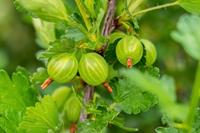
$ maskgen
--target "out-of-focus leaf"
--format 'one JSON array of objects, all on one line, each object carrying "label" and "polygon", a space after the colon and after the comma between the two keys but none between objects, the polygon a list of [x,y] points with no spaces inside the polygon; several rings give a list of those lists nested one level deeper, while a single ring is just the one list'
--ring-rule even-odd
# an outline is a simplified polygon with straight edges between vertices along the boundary
[{"label": "out-of-focus leaf", "polygon": [[54,23],[50,22],[44,21],[38,18],[35,18],[34,17],[33,22],[37,35],[38,38],[37,41],[41,47],[46,48],[48,48],[49,44],[50,43],[55,41],[56,40],[55,31],[55,27]]},{"label": "out-of-focus leaf", "polygon": [[19,123],[22,119],[22,117],[25,111],[25,108],[34,104],[36,100],[36,96],[34,92],[35,91],[32,91],[30,84],[26,76],[25,76],[19,71],[15,72],[12,76],[12,80],[11,80],[6,72],[2,70],[0,70],[0,127],[4,132],[9,133],[18,132],[17,127]]},{"label": "out-of-focus leaf", "polygon": [[200,14],[200,1],[198,0],[178,0],[178,4],[183,8],[189,12],[193,13],[197,13]]},{"label": "out-of-focus leaf", "polygon": [[199,31],[200,23],[200,18],[199,16],[191,15],[183,15],[180,19],[177,25],[177,30],[172,32],[172,34],[171,34],[173,39],[178,42],[182,45],[184,49],[187,53],[188,54],[195,59],[200,60],[200,29]]},{"label": "out-of-focus leaf", "polygon": [[62,20],[62,21],[67,19],[68,16],[67,15],[65,7],[62,1],[62,0],[30,0],[15,0],[15,5],[16,3],[17,8],[21,8],[21,6],[23,10],[24,9],[32,14],[33,16],[38,17],[44,20],[51,21],[57,21]]},{"label": "out-of-focus leaf", "polygon": [[19,126],[19,129],[26,131],[28,133],[40,133],[55,132],[59,129],[58,124],[59,123],[58,118],[58,113],[56,105],[53,99],[49,96],[45,96],[40,102],[36,103],[35,107],[28,107],[22,121]]},{"label": "out-of-focus leaf", "polygon": [[200,108],[198,108],[197,111],[195,119],[193,123],[192,133],[199,133],[200,131]]},{"label": "out-of-focus leaf", "polygon": [[0,49],[0,68],[5,68],[3,67],[7,66],[9,60],[6,54],[3,50]]}]

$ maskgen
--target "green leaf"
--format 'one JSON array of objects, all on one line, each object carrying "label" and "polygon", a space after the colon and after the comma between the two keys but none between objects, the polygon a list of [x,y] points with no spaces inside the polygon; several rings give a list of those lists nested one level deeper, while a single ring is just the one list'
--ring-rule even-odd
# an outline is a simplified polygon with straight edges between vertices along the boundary
[{"label": "green leaf", "polygon": [[193,123],[192,133],[199,133],[200,131],[200,108],[198,108],[197,111],[195,119]]},{"label": "green leaf", "polygon": [[97,117],[93,120],[88,119],[83,122],[80,122],[78,126],[78,132],[83,133],[105,133],[106,131],[106,129],[110,121],[111,122],[118,114],[119,113],[114,111],[108,112],[110,111],[106,112],[108,111],[104,112],[102,112],[96,116]]},{"label": "green leaf", "polygon": [[22,8],[21,7],[32,14],[32,16],[41,18],[41,19],[49,21],[53,21],[53,22],[61,20],[66,20],[68,16],[67,15],[65,7],[62,1],[63,0],[15,0],[15,3],[18,8]]},{"label": "green leaf", "polygon": [[152,107],[157,104],[157,98],[153,95],[147,91],[145,91],[137,86],[136,86],[132,80],[132,77],[130,77],[124,73],[120,73],[121,77],[124,77],[120,79],[119,80],[119,81],[113,85],[113,93],[114,98],[117,103],[117,110],[121,110],[129,114],[136,114],[147,111],[148,110]]},{"label": "green leaf", "polygon": [[183,104],[177,104],[176,101],[175,94],[174,83],[171,78],[164,78],[160,80],[156,78],[151,76],[147,73],[142,73],[135,69],[130,69],[132,70],[121,70],[121,74],[126,78],[127,82],[123,84],[128,84],[128,86],[132,87],[136,86],[143,90],[153,94],[154,95],[158,98],[160,108],[162,113],[168,117],[172,120],[178,120],[182,121],[186,119],[184,118],[187,117],[183,114],[186,114],[188,110],[188,106],[187,106]]},{"label": "green leaf", "polygon": [[66,52],[72,53],[74,50],[75,44],[73,40],[67,39],[62,39],[60,40],[55,42],[50,45],[47,50],[43,51],[41,51],[37,54],[37,58],[40,59],[46,59],[50,58],[55,55],[58,54]]},{"label": "green leaf", "polygon": [[199,28],[200,22],[200,18],[199,16],[191,15],[183,15],[179,20],[179,21],[177,25],[177,30],[172,32],[172,37],[175,41],[179,42],[187,53],[188,54],[195,59],[200,60],[200,32]]},{"label": "green leaf", "polygon": [[37,68],[36,72],[32,74],[34,75],[31,76],[31,82],[34,84],[41,84],[49,77],[47,72],[46,68],[40,67],[38,68]]},{"label": "green leaf", "polygon": [[33,24],[35,28],[37,36],[37,41],[41,47],[45,48],[49,48],[48,47],[50,43],[55,41],[56,40],[55,31],[55,24],[51,22],[44,21],[38,18],[34,18],[33,20]]},{"label": "green leaf", "polygon": [[95,0],[85,0],[84,3],[85,7],[86,7],[90,14],[93,18],[96,16],[95,8],[95,4],[96,4]]},{"label": "green leaf", "polygon": [[40,133],[55,132],[59,129],[58,124],[59,123],[58,118],[58,113],[54,100],[49,96],[45,96],[40,102],[36,103],[35,107],[28,107],[26,110],[26,112],[23,118],[23,121],[20,123],[19,128],[27,132],[28,133]]},{"label": "green leaf", "polygon": [[18,71],[13,74],[12,76],[12,80],[10,79],[8,75],[4,70],[0,70],[0,128],[7,133],[10,133],[17,132],[17,127],[19,123],[22,119],[22,117],[25,111],[25,108],[34,104],[36,100],[36,96],[34,92],[31,87],[29,82],[27,76],[23,75],[22,72]]},{"label": "green leaf", "polygon": [[77,42],[82,40],[86,38],[85,34],[82,33],[79,29],[75,28],[69,28],[69,27],[65,30],[65,34],[62,36],[65,38],[73,40]]},{"label": "green leaf", "polygon": [[117,110],[121,110],[128,114],[136,114],[147,111],[152,107],[157,104],[157,100],[155,96],[154,97],[151,93],[145,92],[144,92],[136,86],[132,84],[131,84],[125,80],[120,80],[118,83],[114,88],[115,91],[114,92],[115,101],[117,101]]},{"label": "green leaf", "polygon": [[194,13],[200,14],[200,0],[178,0],[178,4],[183,8],[189,12]]},{"label": "green leaf", "polygon": [[183,132],[175,128],[169,127],[160,127],[156,129],[156,133],[183,133]]}]

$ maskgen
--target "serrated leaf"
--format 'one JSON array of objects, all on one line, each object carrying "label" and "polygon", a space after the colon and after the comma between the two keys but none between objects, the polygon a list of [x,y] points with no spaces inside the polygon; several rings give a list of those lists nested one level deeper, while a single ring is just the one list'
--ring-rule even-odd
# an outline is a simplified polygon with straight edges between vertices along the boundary
[{"label": "serrated leaf", "polygon": [[148,110],[152,107],[157,104],[157,100],[155,96],[150,93],[144,91],[136,86],[132,83],[126,79],[120,79],[117,84],[113,87],[114,93],[114,98],[116,102],[117,100],[117,110],[121,110],[128,114],[136,114],[147,111]]},{"label": "serrated leaf", "polygon": [[57,21],[62,20],[62,21],[67,19],[67,15],[65,7],[62,1],[62,0],[30,0],[15,0],[16,6],[19,7],[21,6],[23,8],[27,11],[31,13],[33,16],[38,17],[44,20],[56,22]]},{"label": "serrated leaf", "polygon": [[36,103],[35,107],[28,107],[26,110],[26,112],[23,118],[23,121],[20,123],[19,128],[27,132],[28,133],[40,133],[55,132],[57,131],[59,127],[58,126],[59,121],[58,120],[58,113],[55,102],[54,101],[51,96],[44,96],[46,97],[42,98],[40,102]]},{"label": "serrated leaf", "polygon": [[200,1],[198,0],[178,0],[178,4],[183,8],[189,12],[193,13],[197,13],[200,14]]},{"label": "serrated leaf", "polygon": [[183,15],[179,20],[179,22],[177,24],[177,30],[172,32],[172,37],[175,41],[179,42],[187,53],[188,54],[195,59],[200,60],[200,32],[199,28],[200,24],[200,18],[199,16],[191,15]]},{"label": "serrated leaf", "polygon": [[44,48],[48,48],[48,47],[50,43],[55,41],[56,40],[55,31],[55,24],[51,22],[44,21],[38,18],[33,18],[33,24],[35,28],[37,35],[37,41],[40,46]]},{"label": "serrated leaf", "polygon": [[84,122],[80,122],[78,126],[78,132],[85,133],[105,133],[106,131],[106,129],[110,121],[112,121],[118,114],[119,113],[114,111],[112,112],[103,112],[97,115],[95,119],[96,120],[85,120]]},{"label": "serrated leaf", "polygon": [[158,103],[157,98],[151,93],[139,87],[134,83],[132,79],[135,76],[126,75],[126,74],[122,72],[122,74],[120,71],[120,76],[123,77],[118,80],[118,82],[113,85],[114,95],[114,98],[117,103],[117,109],[120,110],[121,110],[129,114],[136,114],[147,111],[148,110],[152,107]]},{"label": "serrated leaf", "polygon": [[34,92],[35,91],[32,91],[30,84],[26,75],[23,75],[22,72],[18,71],[13,74],[12,76],[12,80],[11,80],[6,72],[2,70],[0,70],[0,128],[7,133],[9,133],[18,132],[17,127],[19,123],[22,119],[22,117],[26,107],[29,106],[33,105],[36,100],[36,96]]}]

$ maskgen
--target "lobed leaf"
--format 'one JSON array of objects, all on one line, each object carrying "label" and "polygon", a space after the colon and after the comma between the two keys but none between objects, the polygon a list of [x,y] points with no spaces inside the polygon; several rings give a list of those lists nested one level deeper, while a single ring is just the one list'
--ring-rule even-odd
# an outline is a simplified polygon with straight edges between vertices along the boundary
[{"label": "lobed leaf", "polygon": [[41,101],[36,103],[35,106],[36,107],[28,107],[22,121],[19,126],[19,129],[23,130],[28,133],[40,133],[55,132],[59,129],[58,124],[59,123],[58,118],[58,113],[55,102],[54,101],[51,96],[45,96],[45,97],[41,99]]},{"label": "lobed leaf", "polygon": [[25,109],[28,105],[29,106],[33,105],[36,100],[36,95],[32,89],[28,80],[27,76],[25,75],[20,71],[13,73],[12,78],[11,80],[7,73],[3,70],[0,70],[0,127],[4,132],[9,133],[18,132],[17,128],[19,123],[22,119],[23,113],[24,115]]}]

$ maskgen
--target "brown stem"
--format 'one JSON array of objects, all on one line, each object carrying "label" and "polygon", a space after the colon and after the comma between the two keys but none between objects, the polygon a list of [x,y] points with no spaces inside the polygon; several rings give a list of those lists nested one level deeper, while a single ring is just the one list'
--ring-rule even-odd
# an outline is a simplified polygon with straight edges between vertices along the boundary
[{"label": "brown stem", "polygon": [[132,68],[133,64],[133,62],[131,58],[128,58],[127,61],[127,66],[129,69]]},{"label": "brown stem", "polygon": [[110,34],[110,29],[114,21],[113,19],[114,17],[115,12],[115,8],[116,0],[108,0],[108,7],[106,16],[104,20],[104,23],[102,31],[102,35],[107,36]]},{"label": "brown stem", "polygon": [[[115,8],[116,2],[116,0],[108,0],[108,5],[107,12],[105,17],[102,31],[102,35],[106,37],[115,29],[115,23],[114,18],[115,12],[116,6]],[[107,47],[107,43],[103,45],[98,51],[99,54],[103,55],[103,54]]]},{"label": "brown stem", "polygon": [[70,126],[70,133],[76,133],[77,127],[76,123],[72,123]]},{"label": "brown stem", "polygon": [[45,80],[41,86],[42,90],[44,90],[54,81],[50,78],[49,78]]},{"label": "brown stem", "polygon": [[109,84],[108,82],[104,82],[103,85],[107,90],[110,94],[111,93],[113,92],[112,88]]},{"label": "brown stem", "polygon": [[[93,87],[89,85],[87,85],[84,89],[84,95],[83,102],[85,105],[93,99],[94,91],[94,87]],[[83,108],[81,112],[80,119],[80,121],[85,121],[87,118],[87,114],[84,108]]]}]

